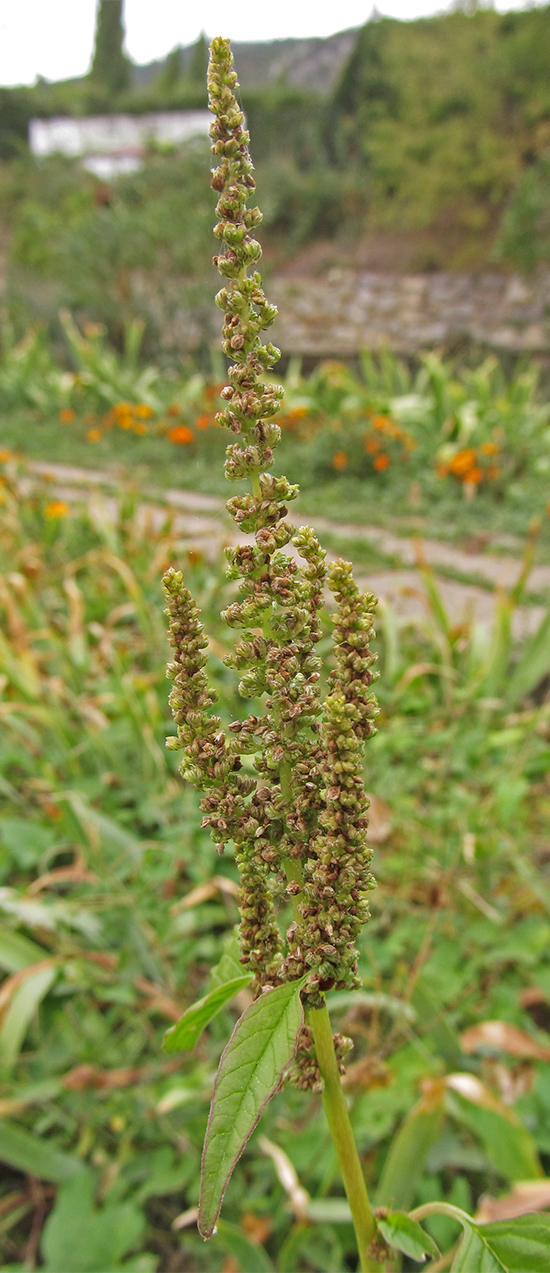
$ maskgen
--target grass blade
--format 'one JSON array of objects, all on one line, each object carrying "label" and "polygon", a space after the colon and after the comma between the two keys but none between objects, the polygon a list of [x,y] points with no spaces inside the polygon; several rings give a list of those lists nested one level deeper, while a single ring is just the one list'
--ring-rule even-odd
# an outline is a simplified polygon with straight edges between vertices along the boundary
[{"label": "grass blade", "polygon": [[[18,1057],[28,1027],[38,1006],[49,990],[55,978],[57,970],[50,961],[42,963],[20,973],[15,974],[13,980],[18,982],[1,1019],[0,1030],[0,1071],[4,1076],[11,1071]],[[1,990],[6,988],[5,982]]]},{"label": "grass blade", "polygon": [[511,675],[506,696],[506,702],[508,706],[515,707],[531,692],[548,673],[550,666],[550,607],[549,607],[537,631],[526,644],[517,663]]},{"label": "grass blade", "polygon": [[10,974],[16,973],[29,966],[40,961],[45,954],[44,949],[21,934],[8,929],[0,929],[0,968]]}]

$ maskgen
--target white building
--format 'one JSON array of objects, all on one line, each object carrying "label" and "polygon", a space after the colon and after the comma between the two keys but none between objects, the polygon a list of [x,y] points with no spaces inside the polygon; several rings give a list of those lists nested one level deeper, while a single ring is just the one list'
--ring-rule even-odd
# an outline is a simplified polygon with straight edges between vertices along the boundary
[{"label": "white building", "polygon": [[140,167],[148,146],[152,143],[169,146],[177,146],[195,136],[208,135],[211,118],[207,110],[158,112],[140,115],[123,114],[75,118],[55,117],[48,119],[33,118],[29,125],[29,144],[33,155],[44,156],[59,153],[73,157],[82,157],[82,165],[101,179],[109,179],[117,175],[134,171]]}]

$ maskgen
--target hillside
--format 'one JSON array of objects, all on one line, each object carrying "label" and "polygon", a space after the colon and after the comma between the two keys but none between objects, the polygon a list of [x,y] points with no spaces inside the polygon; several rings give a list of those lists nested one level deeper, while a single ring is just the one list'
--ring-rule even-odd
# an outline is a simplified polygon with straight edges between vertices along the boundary
[{"label": "hillside", "polygon": [[[354,48],[358,32],[355,27],[327,38],[287,39],[253,43],[235,42],[232,47],[239,70],[239,80],[243,91],[281,84],[325,95],[333,90]],[[133,66],[132,81],[136,89],[150,88],[162,74],[165,64],[164,60]],[[191,68],[197,45],[188,45],[176,50],[177,62],[181,76],[185,76]]]},{"label": "hillside", "polygon": [[[383,18],[326,40],[283,41],[234,47],[257,173],[258,199],[264,213],[263,241],[268,271],[322,278],[330,267],[341,266],[399,274],[441,271],[478,274],[487,270],[535,272],[550,263],[550,6],[501,15],[490,9],[453,12],[408,23]],[[39,318],[54,327],[60,305],[105,324],[118,341],[129,319],[143,318],[154,350],[165,323],[159,316],[167,307],[176,324],[204,324],[212,282],[210,275],[212,202],[206,146],[152,154],[141,172],[103,188],[73,160],[33,161],[25,147],[29,116],[197,107],[205,104],[205,42],[172,53],[163,65],[133,68],[133,84],[115,96],[91,78],[0,92],[0,236],[5,247],[6,309],[17,331]]]},{"label": "hillside", "polygon": [[[447,261],[459,267],[470,266],[491,252],[502,211],[515,188],[519,193],[517,212],[531,217],[531,237],[549,229],[536,223],[537,204],[542,214],[548,195],[547,158],[550,150],[550,7],[501,15],[488,8],[470,14],[460,11],[408,23],[385,19],[367,23],[361,30],[332,100],[337,121],[335,161],[345,168],[355,160],[363,172],[366,185],[367,227],[392,231],[424,232],[430,227],[434,258],[423,261],[424,269],[440,265],[441,244]],[[507,236],[511,248],[514,227],[508,223]],[[525,185],[532,194],[525,208]],[[548,240],[540,248],[543,256],[548,247]]]}]

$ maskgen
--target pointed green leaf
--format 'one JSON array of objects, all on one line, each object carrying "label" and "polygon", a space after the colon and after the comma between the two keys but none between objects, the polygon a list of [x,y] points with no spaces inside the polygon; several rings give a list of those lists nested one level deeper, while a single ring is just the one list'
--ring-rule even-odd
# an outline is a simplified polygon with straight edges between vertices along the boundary
[{"label": "pointed green leaf", "polygon": [[205,997],[189,1007],[177,1023],[164,1034],[163,1046],[165,1051],[173,1053],[194,1048],[205,1027],[229,1000],[252,981],[251,974],[244,974],[224,984],[218,986]]},{"label": "pointed green leaf", "polygon": [[220,1060],[210,1112],[203,1153],[198,1226],[203,1237],[210,1237],[214,1230],[226,1187],[235,1165],[256,1125],[265,1106],[280,1086],[283,1075],[295,1053],[297,1036],[303,1021],[303,1010],[300,998],[302,981],[283,985],[265,993],[251,1005],[240,1018]]},{"label": "pointed green leaf", "polygon": [[439,1213],[447,1216],[462,1225],[463,1235],[451,1267],[451,1273],[547,1273],[550,1266],[550,1214],[530,1214],[517,1218],[485,1224],[476,1224],[469,1215],[454,1205],[444,1202],[435,1202],[422,1205],[411,1212],[409,1218],[418,1221]]},{"label": "pointed green leaf", "polygon": [[209,981],[210,989],[214,989],[218,986],[226,983],[244,974],[243,966],[240,961],[240,947],[238,929],[236,926],[225,940],[220,961],[211,971]]},{"label": "pointed green leaf", "polygon": [[430,1236],[422,1229],[420,1225],[403,1212],[390,1213],[378,1220],[378,1228],[388,1245],[402,1252],[418,1262],[423,1263],[427,1254],[431,1255],[437,1259],[440,1254],[438,1247]]},{"label": "pointed green leaf", "polygon": [[550,1214],[529,1214],[524,1216],[510,1220],[494,1222],[479,1227],[480,1236],[503,1267],[509,1273],[547,1273],[550,1266]]},{"label": "pointed green leaf", "polygon": [[[480,1229],[472,1224],[465,1225],[460,1245],[452,1265],[452,1273],[505,1273],[506,1266],[502,1264],[490,1247],[484,1240]],[[522,1272],[527,1273],[527,1267]]]}]

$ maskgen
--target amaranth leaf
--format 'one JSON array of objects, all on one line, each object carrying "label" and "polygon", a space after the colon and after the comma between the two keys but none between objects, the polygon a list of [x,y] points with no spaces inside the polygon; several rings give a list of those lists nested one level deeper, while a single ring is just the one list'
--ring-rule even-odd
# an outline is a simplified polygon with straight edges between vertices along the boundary
[{"label": "amaranth leaf", "polygon": [[219,962],[210,972],[209,985],[210,990],[228,982],[243,974],[243,966],[240,960],[239,926],[235,926],[231,933],[226,937]]},{"label": "amaranth leaf", "polygon": [[164,1034],[163,1046],[165,1051],[173,1053],[194,1048],[205,1027],[227,1002],[248,985],[252,979],[251,974],[244,974],[224,984],[219,985],[206,996],[189,1007],[177,1023]]},{"label": "amaranth leaf", "polygon": [[214,1231],[226,1187],[235,1165],[259,1120],[263,1109],[280,1086],[283,1075],[295,1053],[297,1036],[303,1021],[303,1010],[299,994],[303,980],[283,985],[265,993],[251,1005],[240,1018],[222,1055],[216,1079],[203,1151],[198,1226],[203,1237],[210,1237]]},{"label": "amaranth leaf", "polygon": [[524,1273],[547,1273],[550,1266],[550,1214],[536,1215],[531,1214],[513,1219],[477,1226],[470,1223],[464,1225],[465,1233],[452,1266],[452,1273]]},{"label": "amaranth leaf", "polygon": [[385,1216],[378,1219],[378,1228],[388,1245],[404,1253],[416,1261],[421,1263],[425,1261],[426,1253],[438,1259],[440,1253],[438,1247],[430,1236],[413,1220],[406,1214],[401,1212],[390,1212]]}]

